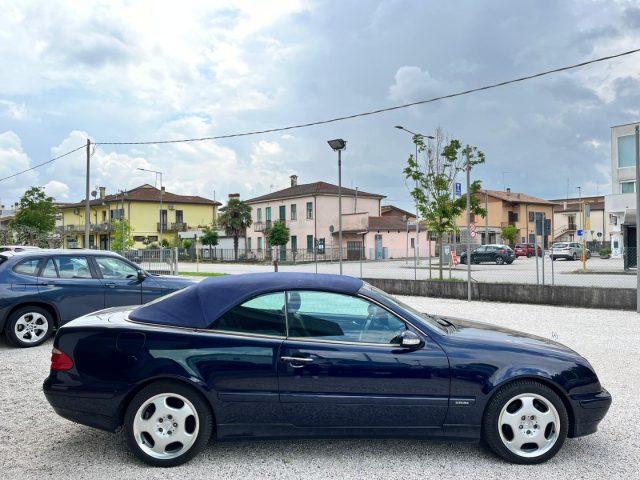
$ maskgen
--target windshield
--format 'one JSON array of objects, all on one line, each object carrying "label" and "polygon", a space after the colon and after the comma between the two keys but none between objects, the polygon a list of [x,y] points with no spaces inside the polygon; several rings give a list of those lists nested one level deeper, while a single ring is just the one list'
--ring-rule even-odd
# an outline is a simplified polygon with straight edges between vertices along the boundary
[{"label": "windshield", "polygon": [[446,327],[452,325],[444,319],[441,319],[419,311],[385,292],[365,282],[364,281],[363,289],[368,290],[405,311],[417,320],[427,324],[442,331],[446,331]]},{"label": "windshield", "polygon": [[551,247],[556,248],[564,248],[568,246],[568,244],[566,243],[556,243]]}]

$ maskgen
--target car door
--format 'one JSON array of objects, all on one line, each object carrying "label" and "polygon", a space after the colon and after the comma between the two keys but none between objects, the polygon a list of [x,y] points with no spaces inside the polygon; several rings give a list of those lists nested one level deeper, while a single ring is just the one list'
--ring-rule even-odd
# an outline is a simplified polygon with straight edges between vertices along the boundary
[{"label": "car door", "polygon": [[478,263],[480,263],[487,260],[485,259],[486,253],[486,247],[482,246],[481,246],[477,248],[472,252],[472,261]]},{"label": "car door", "polygon": [[492,246],[489,246],[485,247],[485,252],[483,256],[483,261],[488,262],[495,262],[498,255],[498,247]]},{"label": "car door", "polygon": [[101,278],[102,284],[104,288],[104,295],[105,307],[133,305],[138,305],[142,303],[142,282],[138,276],[138,268],[120,258],[108,256],[93,256],[96,269]]},{"label": "car door", "polygon": [[[280,398],[286,420],[297,427],[329,427],[344,428],[371,427],[385,428],[440,427],[446,414],[449,394],[449,367],[446,355],[437,344],[388,310],[362,297],[315,291],[287,291],[287,312],[288,336],[282,345],[278,367]],[[412,330],[425,339],[423,348],[409,349],[398,347],[398,336],[407,329]]]},{"label": "car door", "polygon": [[39,277],[38,286],[39,294],[42,299],[54,305],[57,309],[60,316],[61,323],[65,323],[73,319],[91,312],[104,308],[104,300],[103,285],[91,267],[87,257],[82,255],[61,255],[47,258]]}]

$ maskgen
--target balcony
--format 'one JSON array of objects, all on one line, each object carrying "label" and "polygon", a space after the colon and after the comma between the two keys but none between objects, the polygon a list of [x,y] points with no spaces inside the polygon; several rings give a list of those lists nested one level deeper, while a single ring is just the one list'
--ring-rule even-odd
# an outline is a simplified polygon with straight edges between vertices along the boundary
[{"label": "balcony", "polygon": [[[166,223],[162,222],[162,232],[182,232],[187,231],[188,225],[184,222],[178,222]],[[161,223],[157,221],[157,231],[160,232]]]},{"label": "balcony", "polygon": [[277,222],[281,222],[287,225],[287,221],[285,220],[278,220],[270,221],[272,220],[268,220],[264,222],[256,222],[253,224],[255,233],[256,232],[265,232],[269,230],[273,225],[273,223]]},{"label": "balcony", "polygon": [[[60,226],[56,227],[56,233],[63,235],[66,234],[71,234],[84,233],[85,229],[85,225],[83,224],[81,225],[68,225]],[[95,224],[91,223],[90,226],[90,233],[107,233],[112,232],[113,228],[112,224],[108,223],[103,223]]]}]

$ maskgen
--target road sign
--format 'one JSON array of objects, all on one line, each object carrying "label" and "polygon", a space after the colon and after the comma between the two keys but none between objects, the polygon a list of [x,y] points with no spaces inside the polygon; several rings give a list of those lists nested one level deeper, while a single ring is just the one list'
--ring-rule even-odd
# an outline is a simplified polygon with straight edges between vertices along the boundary
[{"label": "road sign", "polygon": [[578,229],[576,234],[578,235],[576,236],[582,237],[583,235],[583,231],[582,229]]},{"label": "road sign", "polygon": [[455,183],[455,195],[459,197],[460,196],[462,195],[462,184],[460,183]]},{"label": "road sign", "polygon": [[452,264],[455,266],[457,266],[459,262],[458,255],[457,257],[457,252],[453,251],[451,252],[451,256]]},{"label": "road sign", "polygon": [[473,223],[471,223],[469,229],[470,227],[470,236],[473,238],[475,238],[477,234],[476,229],[477,228],[475,224]]}]

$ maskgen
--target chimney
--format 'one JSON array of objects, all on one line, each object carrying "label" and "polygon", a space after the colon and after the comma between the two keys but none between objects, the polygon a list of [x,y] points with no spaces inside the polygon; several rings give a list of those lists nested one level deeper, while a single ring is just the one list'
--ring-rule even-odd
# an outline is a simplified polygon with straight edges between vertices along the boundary
[{"label": "chimney", "polygon": [[298,177],[299,176],[295,175],[296,174],[290,176],[291,183],[291,187],[293,187],[297,186],[298,182],[297,183]]},{"label": "chimney", "polygon": [[509,188],[506,188],[506,192],[509,196],[511,193],[511,188],[507,187]]},{"label": "chimney", "polygon": [[99,197],[100,199],[104,199],[106,190],[106,187],[102,186],[100,187],[99,188]]},{"label": "chimney", "polygon": [[237,198],[238,199],[240,198],[240,194],[238,193],[230,193],[229,195],[228,193],[228,198],[231,199]]}]

